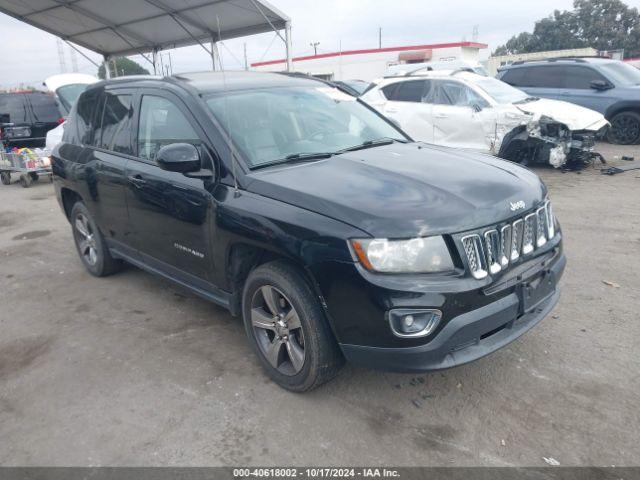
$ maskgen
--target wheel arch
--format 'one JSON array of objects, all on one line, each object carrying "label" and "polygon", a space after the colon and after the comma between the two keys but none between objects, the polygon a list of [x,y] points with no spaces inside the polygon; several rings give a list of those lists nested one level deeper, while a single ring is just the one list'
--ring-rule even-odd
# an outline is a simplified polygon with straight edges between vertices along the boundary
[{"label": "wheel arch", "polygon": [[70,220],[72,208],[75,203],[83,201],[82,197],[76,191],[71,189],[67,187],[62,187],[60,191],[61,199],[64,212],[68,220]]},{"label": "wheel arch", "polygon": [[610,121],[618,114],[624,112],[629,111],[640,114],[640,100],[636,101],[628,101],[618,102],[609,107],[605,113],[605,118]]},{"label": "wheel arch", "polygon": [[307,281],[310,287],[319,300],[326,315],[328,315],[325,302],[319,286],[311,270],[305,266],[303,260],[281,251],[270,249],[260,245],[239,241],[229,246],[226,258],[225,270],[228,284],[231,288],[232,294],[230,309],[233,315],[241,314],[241,304],[244,285],[250,273],[260,266],[273,261],[281,261],[290,265],[300,272]]}]

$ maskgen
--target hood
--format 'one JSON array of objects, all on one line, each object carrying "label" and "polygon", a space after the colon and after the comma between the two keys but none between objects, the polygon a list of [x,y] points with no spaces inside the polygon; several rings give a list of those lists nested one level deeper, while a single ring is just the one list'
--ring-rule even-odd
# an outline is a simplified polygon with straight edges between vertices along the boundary
[{"label": "hood", "polygon": [[323,160],[300,164],[267,168],[251,172],[248,176],[247,190],[342,221],[378,238],[403,238],[460,232],[486,226],[516,216],[510,207],[510,202],[524,201],[527,210],[540,203],[546,194],[546,187],[534,173],[515,164],[486,155],[461,152],[443,147],[413,143],[409,144],[397,144],[347,153]]},{"label": "hood", "polygon": [[49,77],[45,79],[44,84],[50,91],[55,92],[60,88],[68,85],[79,84],[87,84],[87,85],[95,83],[99,81],[97,78],[90,75],[77,73],[69,73],[67,74],[60,74]]},{"label": "hood", "polygon": [[570,130],[574,131],[589,130],[596,131],[609,124],[601,113],[567,102],[542,98],[538,100],[515,105],[521,111],[539,116],[547,116],[567,126]]}]

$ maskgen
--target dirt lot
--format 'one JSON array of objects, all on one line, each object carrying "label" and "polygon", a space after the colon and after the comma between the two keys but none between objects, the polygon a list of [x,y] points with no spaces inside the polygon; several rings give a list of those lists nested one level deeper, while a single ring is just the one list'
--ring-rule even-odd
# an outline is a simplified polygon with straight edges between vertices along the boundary
[{"label": "dirt lot", "polygon": [[[334,382],[306,395],[289,394],[268,381],[249,350],[241,324],[221,309],[133,267],[107,279],[95,279],[83,270],[73,247],[70,228],[59,209],[50,184],[0,186],[0,289],[3,299],[0,315],[0,465],[337,465],[545,465],[544,456],[565,465],[637,465],[640,459],[640,321],[640,170],[606,178],[596,170],[565,174],[549,169],[537,169],[550,187],[556,213],[562,223],[569,264],[563,282],[563,296],[552,316],[512,345],[478,362],[444,372],[418,376],[378,373],[348,365]],[[630,153],[640,159],[640,149],[600,146],[606,157]]]}]

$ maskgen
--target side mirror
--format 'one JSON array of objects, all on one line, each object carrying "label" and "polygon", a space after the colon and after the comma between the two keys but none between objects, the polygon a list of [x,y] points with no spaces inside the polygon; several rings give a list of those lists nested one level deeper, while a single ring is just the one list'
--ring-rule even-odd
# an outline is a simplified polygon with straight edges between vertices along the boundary
[{"label": "side mirror", "polygon": [[608,82],[604,80],[594,80],[590,82],[590,87],[593,89],[601,91],[606,90],[612,88],[612,85]]},{"label": "side mirror", "polygon": [[473,111],[477,113],[481,112],[483,109],[483,107],[481,105],[477,104],[473,104],[472,107]]},{"label": "side mirror", "polygon": [[201,167],[201,161],[200,154],[197,148],[193,145],[185,143],[176,143],[162,147],[158,152],[156,159],[158,166],[162,169],[168,171],[182,173],[188,173],[200,171]]}]

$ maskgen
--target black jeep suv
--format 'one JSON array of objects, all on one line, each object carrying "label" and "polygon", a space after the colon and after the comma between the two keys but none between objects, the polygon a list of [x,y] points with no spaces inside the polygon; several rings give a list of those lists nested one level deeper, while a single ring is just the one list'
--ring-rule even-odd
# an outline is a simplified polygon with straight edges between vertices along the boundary
[{"label": "black jeep suv", "polygon": [[180,284],[242,316],[250,343],[270,377],[284,388],[303,392],[333,377],[345,359],[387,370],[414,372],[446,368],[472,361],[505,346],[538,323],[552,309],[559,296],[557,284],[565,265],[559,226],[554,218],[545,186],[533,172],[510,162],[414,142],[365,103],[322,81],[278,74],[226,72],[182,75],[169,78],[125,78],[93,85],[82,94],[70,116],[63,141],[54,151],[53,168],[58,199],[70,222],[79,256],[89,272],[98,277],[115,272],[123,260]]},{"label": "black jeep suv", "polygon": [[45,147],[46,133],[64,121],[54,96],[48,93],[35,91],[33,92],[22,92],[0,93],[0,140],[7,147]]}]

